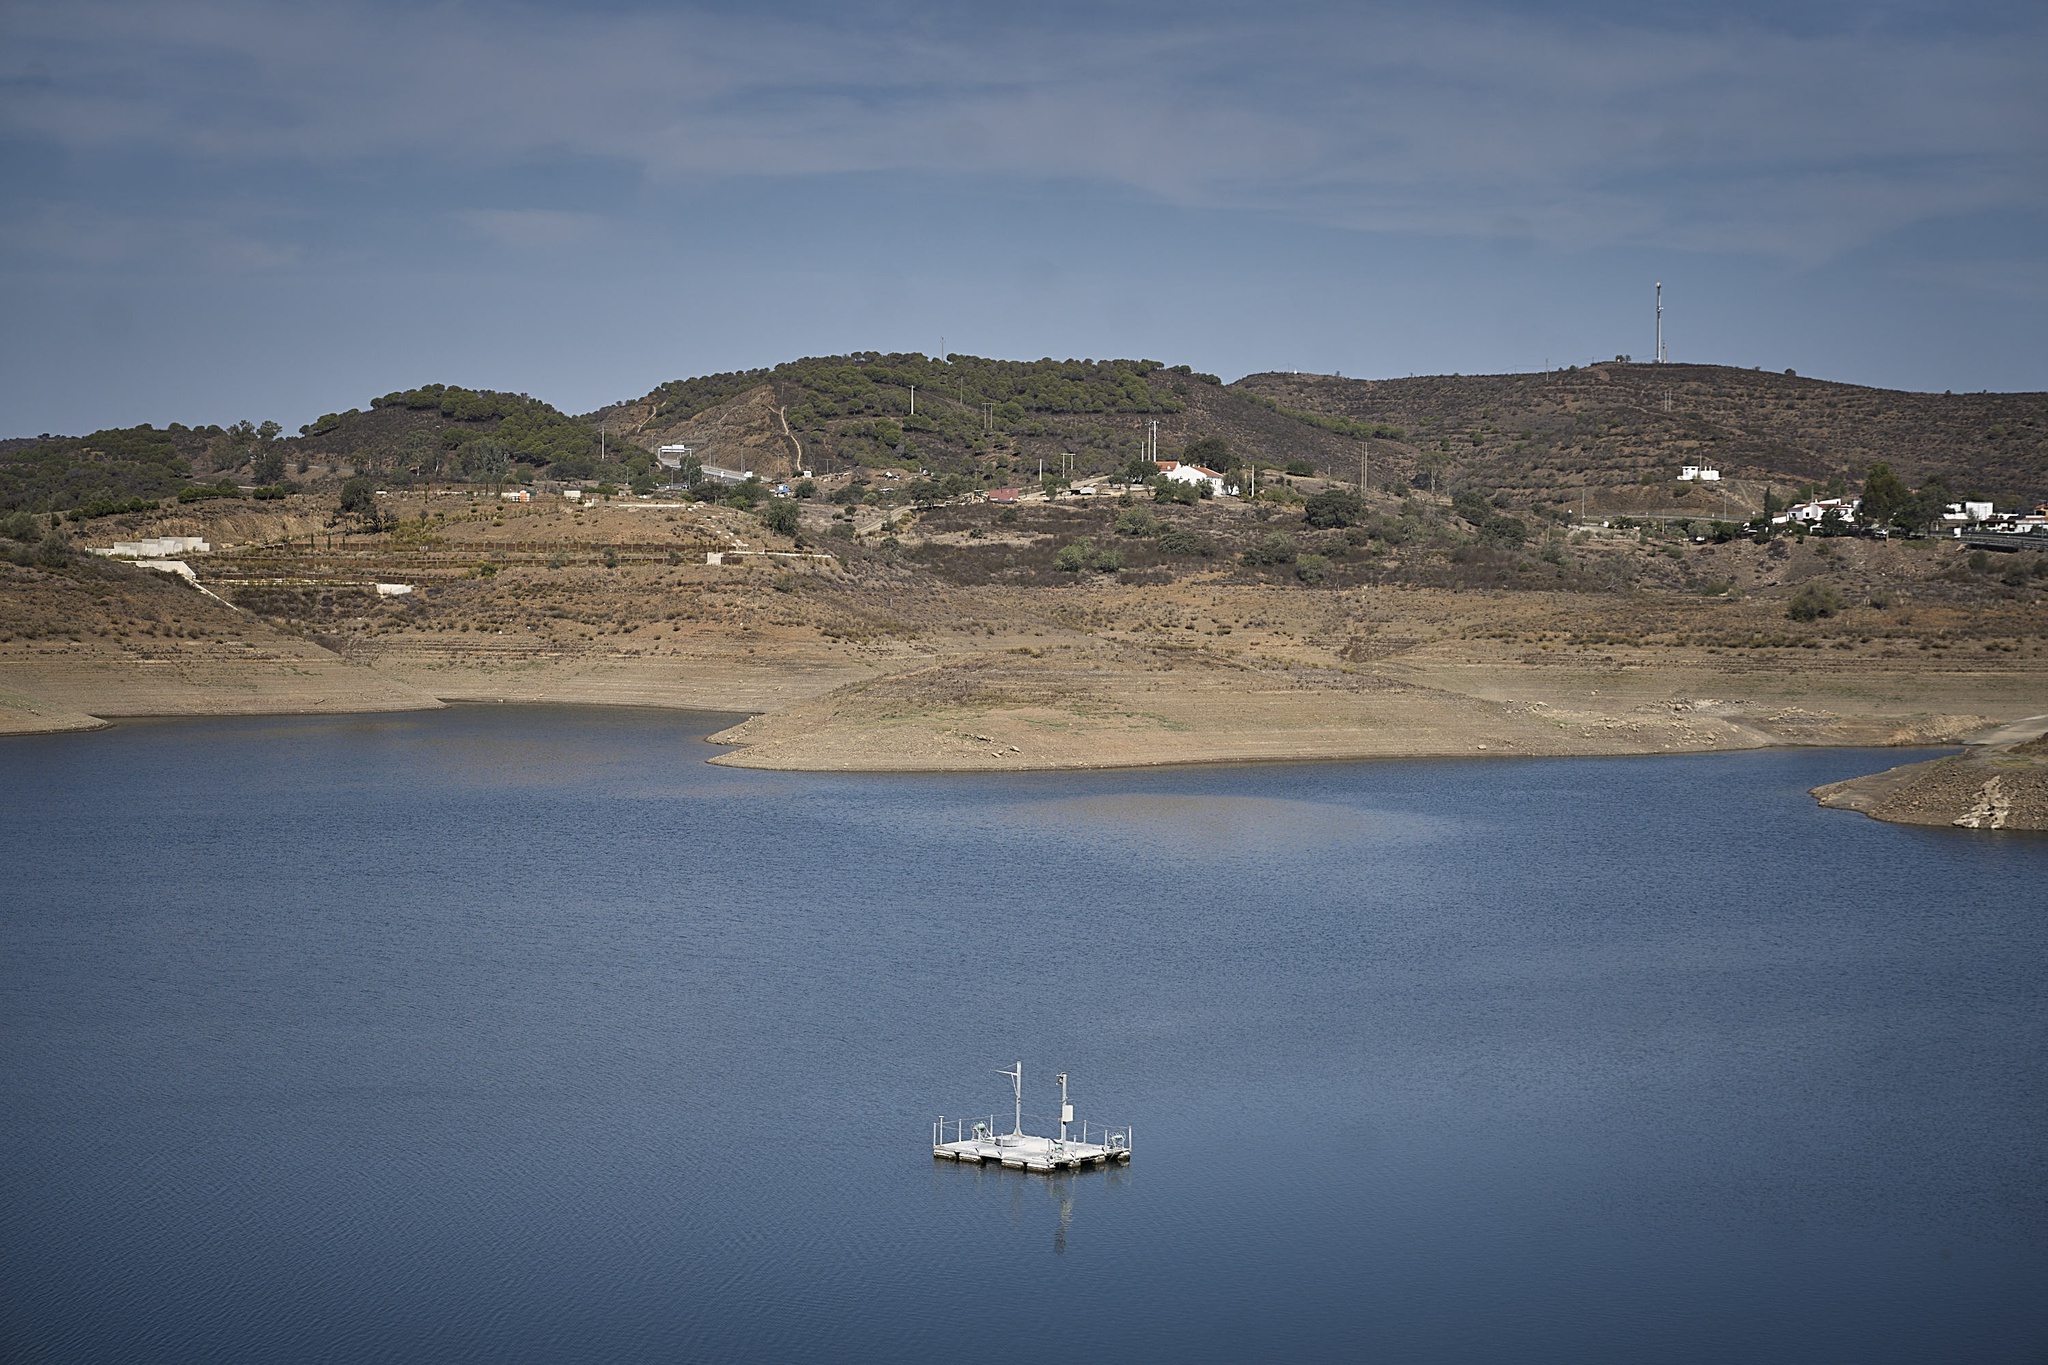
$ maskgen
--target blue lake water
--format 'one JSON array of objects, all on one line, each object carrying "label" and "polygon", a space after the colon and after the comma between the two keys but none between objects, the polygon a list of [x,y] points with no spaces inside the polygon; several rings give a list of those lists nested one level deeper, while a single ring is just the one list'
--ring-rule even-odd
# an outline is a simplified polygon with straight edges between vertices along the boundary
[{"label": "blue lake water", "polygon": [[[0,741],[0,1354],[25,1361],[944,1360],[1017,1355],[1116,1360],[2040,1362],[2048,1352],[2048,840],[1885,825],[1814,806],[1807,787],[1900,761],[1898,753],[1791,751],[1667,759],[1328,764],[971,778],[769,775],[707,767],[710,715],[506,706],[398,716],[137,723],[96,734]],[[1135,1127],[1130,1167],[1055,1179],[933,1162],[931,1119],[1008,1110],[1007,1064],[1023,1060],[1028,1114],[1050,1111],[1052,1072],[1071,1072],[1081,1115]]]}]

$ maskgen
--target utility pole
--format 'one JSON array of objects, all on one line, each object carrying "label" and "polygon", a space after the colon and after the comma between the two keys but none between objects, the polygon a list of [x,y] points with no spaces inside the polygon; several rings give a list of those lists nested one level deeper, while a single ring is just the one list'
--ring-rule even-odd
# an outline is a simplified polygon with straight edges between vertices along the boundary
[{"label": "utility pole", "polygon": [[909,386],[909,415],[915,416],[915,384]]},{"label": "utility pole", "polygon": [[1655,363],[1662,365],[1665,361],[1665,351],[1662,332],[1661,280],[1655,284],[1655,319],[1656,323],[1655,342]]}]

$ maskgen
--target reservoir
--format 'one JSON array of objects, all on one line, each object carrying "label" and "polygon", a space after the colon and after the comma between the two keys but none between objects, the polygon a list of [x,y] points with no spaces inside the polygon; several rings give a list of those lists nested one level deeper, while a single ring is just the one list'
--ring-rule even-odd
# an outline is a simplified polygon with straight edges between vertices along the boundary
[{"label": "reservoir", "polygon": [[[1018,1355],[1122,1361],[1703,1362],[2039,1361],[2048,1350],[2048,839],[1888,825],[1815,806],[1806,789],[1915,756],[1822,749],[1653,758],[1287,765],[973,777],[801,775],[708,767],[720,715],[557,707],[461,707],[420,714],[131,722],[103,732],[0,742],[0,1354],[15,1361],[943,1361]],[[1145,1150],[1128,1166],[1046,1175],[932,1160],[934,1118],[1009,1111],[1008,1066],[1021,1057],[1038,1132],[1069,1072],[1080,1108],[1137,1129]]]}]

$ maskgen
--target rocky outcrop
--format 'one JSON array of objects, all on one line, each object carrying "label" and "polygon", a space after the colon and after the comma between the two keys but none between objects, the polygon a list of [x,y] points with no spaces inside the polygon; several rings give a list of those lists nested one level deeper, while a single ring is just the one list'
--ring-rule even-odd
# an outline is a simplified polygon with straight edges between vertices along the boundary
[{"label": "rocky outcrop", "polygon": [[2030,739],[2001,741],[1980,745],[1963,754],[1899,767],[1884,772],[1813,788],[1812,793],[1823,806],[1860,811],[1872,817],[1898,823],[1951,826],[1971,829],[2048,830],[2048,739],[2038,735]]}]

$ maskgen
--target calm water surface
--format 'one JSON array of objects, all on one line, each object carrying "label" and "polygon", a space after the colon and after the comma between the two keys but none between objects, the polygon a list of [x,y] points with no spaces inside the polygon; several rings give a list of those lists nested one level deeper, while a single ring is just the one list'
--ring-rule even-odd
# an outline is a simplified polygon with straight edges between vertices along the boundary
[{"label": "calm water surface", "polygon": [[[0,1354],[27,1361],[1298,1359],[1405,1361],[2042,1361],[2048,1325],[2048,841],[1888,826],[1814,806],[1805,788],[1899,760],[1897,754],[1792,751],[1678,759],[1383,763],[951,779],[760,774],[706,767],[711,716],[510,706],[392,717],[162,722],[0,746]],[[1053,1071],[1070,1071],[1082,1115],[1136,1126],[1131,1167],[1055,1180],[933,1163],[931,1118],[1007,1108],[1007,1083],[991,1071],[1022,1058],[1030,1113],[1049,1109]]]}]

